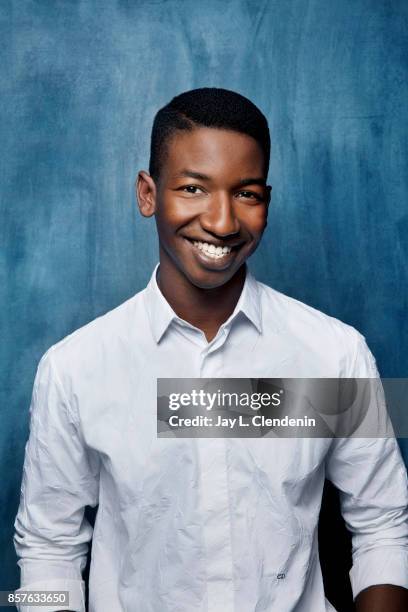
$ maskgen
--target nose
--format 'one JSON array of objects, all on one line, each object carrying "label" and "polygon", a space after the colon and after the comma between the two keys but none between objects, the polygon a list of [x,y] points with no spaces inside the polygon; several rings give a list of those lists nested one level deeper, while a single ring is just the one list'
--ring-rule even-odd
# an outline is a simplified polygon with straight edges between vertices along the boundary
[{"label": "nose", "polygon": [[207,210],[201,215],[200,220],[202,228],[206,231],[220,237],[225,237],[236,234],[240,231],[240,224],[235,212],[232,197],[228,194],[224,193],[220,193],[211,197]]}]

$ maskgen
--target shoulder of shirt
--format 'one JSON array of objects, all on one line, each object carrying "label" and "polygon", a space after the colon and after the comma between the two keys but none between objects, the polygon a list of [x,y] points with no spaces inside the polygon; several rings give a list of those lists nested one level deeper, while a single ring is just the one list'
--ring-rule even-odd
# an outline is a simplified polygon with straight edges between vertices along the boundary
[{"label": "shoulder of shirt", "polygon": [[65,361],[92,352],[109,344],[117,342],[127,338],[131,329],[136,333],[142,326],[138,325],[138,317],[145,315],[143,305],[144,288],[117,306],[73,331],[51,346],[42,356],[41,361],[51,355],[57,361]]},{"label": "shoulder of shirt", "polygon": [[365,345],[365,338],[359,331],[352,326],[309,305],[285,294],[257,280],[263,306],[262,311],[265,325],[268,326],[268,318],[271,324],[279,329],[300,337],[306,336],[310,338],[336,344],[349,354],[355,355],[361,345]]}]

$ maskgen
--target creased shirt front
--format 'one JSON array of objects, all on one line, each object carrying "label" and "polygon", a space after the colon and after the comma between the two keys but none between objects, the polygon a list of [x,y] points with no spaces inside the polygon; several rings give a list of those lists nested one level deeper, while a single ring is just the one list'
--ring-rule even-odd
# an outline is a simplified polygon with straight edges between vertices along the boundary
[{"label": "creased shirt front", "polygon": [[[30,409],[30,435],[26,447],[20,504],[15,523],[15,542],[23,590],[69,590],[70,605],[43,607],[44,612],[64,609],[85,612],[83,572],[92,536],[92,557],[89,584],[89,611],[94,612],[324,612],[334,609],[325,597],[318,554],[317,526],[325,476],[340,490],[343,517],[353,536],[353,565],[350,576],[354,596],[370,585],[387,583],[408,587],[407,474],[395,439],[327,439],[261,438],[227,439],[156,438],[156,378],[378,377],[376,365],[363,337],[353,328],[260,283],[247,271],[244,288],[234,311],[210,343],[203,332],[178,317],[161,294],[156,281],[157,265],[147,287],[119,306],[64,338],[45,353],[38,366]],[[99,505],[94,530],[84,518],[84,507]],[[20,606],[21,610],[35,612],[38,607]]]}]

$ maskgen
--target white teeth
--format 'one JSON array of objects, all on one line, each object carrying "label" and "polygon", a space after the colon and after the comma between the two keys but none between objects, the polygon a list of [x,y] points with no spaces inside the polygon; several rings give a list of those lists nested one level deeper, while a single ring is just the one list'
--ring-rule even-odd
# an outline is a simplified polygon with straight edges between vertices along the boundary
[{"label": "white teeth", "polygon": [[205,253],[209,257],[216,259],[223,257],[231,252],[231,247],[225,246],[223,247],[208,243],[204,242],[197,241],[193,241],[193,243],[197,248]]}]

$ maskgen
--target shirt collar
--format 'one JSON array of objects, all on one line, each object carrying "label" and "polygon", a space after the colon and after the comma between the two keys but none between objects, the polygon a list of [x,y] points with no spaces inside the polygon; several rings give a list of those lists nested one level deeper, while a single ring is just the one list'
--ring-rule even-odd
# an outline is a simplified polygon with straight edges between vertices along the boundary
[{"label": "shirt collar", "polygon": [[[173,320],[180,319],[171,307],[164,297],[158,286],[156,276],[159,265],[159,262],[155,267],[145,291],[145,302],[152,332],[156,343],[158,343]],[[247,267],[244,285],[240,296],[233,313],[227,321],[231,323],[241,311],[248,318],[260,333],[262,333],[262,318],[261,307],[258,283]]]}]

